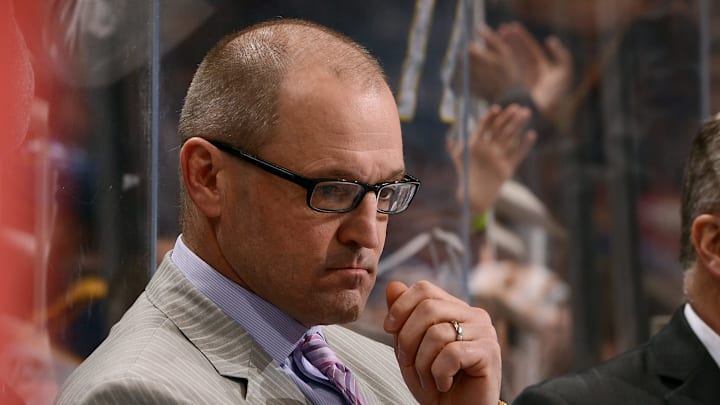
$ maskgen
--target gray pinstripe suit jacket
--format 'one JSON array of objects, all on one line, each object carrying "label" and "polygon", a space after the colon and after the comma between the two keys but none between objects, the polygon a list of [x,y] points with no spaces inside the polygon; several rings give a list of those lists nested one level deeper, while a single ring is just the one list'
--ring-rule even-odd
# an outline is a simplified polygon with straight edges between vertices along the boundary
[{"label": "gray pinstripe suit jacket", "polygon": [[[102,404],[309,404],[308,400],[293,382],[247,332],[192,286],[172,262],[168,254],[140,297],[114,327],[107,338],[75,371],[62,386],[55,403],[62,405]],[[404,383],[391,348],[339,326],[323,327],[328,343],[340,358],[355,374],[368,404],[412,404],[416,402]]]}]

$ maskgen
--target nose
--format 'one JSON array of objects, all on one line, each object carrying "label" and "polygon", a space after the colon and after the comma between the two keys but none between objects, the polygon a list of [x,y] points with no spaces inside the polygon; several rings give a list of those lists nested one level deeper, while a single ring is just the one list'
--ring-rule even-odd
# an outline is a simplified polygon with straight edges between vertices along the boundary
[{"label": "nose", "polygon": [[358,206],[352,211],[341,215],[345,216],[344,221],[338,231],[338,237],[341,243],[346,244],[353,244],[363,248],[374,249],[381,247],[384,242],[388,215],[377,213],[377,198],[374,192],[368,192],[364,196]]}]

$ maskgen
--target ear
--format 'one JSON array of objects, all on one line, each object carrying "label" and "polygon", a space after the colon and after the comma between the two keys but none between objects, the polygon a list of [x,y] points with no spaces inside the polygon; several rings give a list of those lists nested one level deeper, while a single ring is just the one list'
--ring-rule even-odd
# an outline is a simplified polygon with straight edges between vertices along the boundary
[{"label": "ear", "polygon": [[200,212],[210,219],[219,216],[222,210],[222,191],[218,181],[218,174],[223,167],[224,157],[221,152],[204,139],[195,137],[189,139],[183,144],[180,154],[180,163],[185,189],[190,199]]},{"label": "ear", "polygon": [[691,229],[691,240],[696,253],[697,259],[708,272],[714,277],[720,279],[720,217],[712,214],[702,214],[694,219]]}]

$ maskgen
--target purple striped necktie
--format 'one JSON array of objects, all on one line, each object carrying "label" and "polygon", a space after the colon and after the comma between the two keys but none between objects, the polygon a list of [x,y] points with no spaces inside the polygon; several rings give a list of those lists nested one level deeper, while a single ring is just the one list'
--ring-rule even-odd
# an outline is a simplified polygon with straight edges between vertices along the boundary
[{"label": "purple striped necktie", "polygon": [[305,337],[303,341],[298,346],[305,358],[331,381],[350,404],[356,405],[361,405],[365,403],[355,378],[349,369],[342,364],[321,335],[315,333]]}]

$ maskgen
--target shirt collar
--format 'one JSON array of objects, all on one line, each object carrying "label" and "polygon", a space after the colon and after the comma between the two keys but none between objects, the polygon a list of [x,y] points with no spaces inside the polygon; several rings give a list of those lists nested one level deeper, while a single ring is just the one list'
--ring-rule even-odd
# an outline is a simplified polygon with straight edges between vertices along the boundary
[{"label": "shirt collar", "polygon": [[695,334],[708,351],[720,369],[720,335],[711,328],[699,317],[690,304],[685,304],[684,313],[689,325]]},{"label": "shirt collar", "polygon": [[177,239],[172,254],[172,260],[193,286],[209,299],[250,334],[259,345],[279,364],[283,364],[306,332],[311,333],[318,328],[308,329],[280,309],[222,275],[188,248],[184,243],[181,234]]}]

